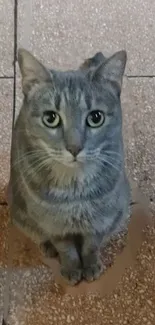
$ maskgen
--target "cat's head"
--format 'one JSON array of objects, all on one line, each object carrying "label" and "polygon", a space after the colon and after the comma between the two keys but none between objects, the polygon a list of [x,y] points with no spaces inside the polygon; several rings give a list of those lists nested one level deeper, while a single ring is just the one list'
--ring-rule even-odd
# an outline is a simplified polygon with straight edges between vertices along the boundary
[{"label": "cat's head", "polygon": [[94,57],[87,60],[84,63],[78,70],[64,72],[49,70],[44,66],[33,56],[26,50],[20,49],[18,55],[18,59],[22,77],[22,83],[24,98],[23,112],[25,127],[28,135],[36,147],[45,152],[48,158],[68,168],[76,168],[83,165],[106,161],[108,153],[116,151],[122,140],[122,123],[120,97],[123,75],[126,63],[126,51],[119,51],[109,58],[105,58],[102,53],[97,53]]}]

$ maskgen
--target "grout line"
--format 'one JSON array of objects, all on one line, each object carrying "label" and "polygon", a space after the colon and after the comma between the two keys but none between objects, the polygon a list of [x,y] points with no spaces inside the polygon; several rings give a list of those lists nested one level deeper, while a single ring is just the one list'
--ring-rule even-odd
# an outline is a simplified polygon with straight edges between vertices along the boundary
[{"label": "grout line", "polygon": [[0,80],[3,79],[14,79],[14,76],[7,76],[3,75],[5,76],[0,76]]},{"label": "grout line", "polygon": [[[127,75],[128,74],[124,75],[126,77],[131,79],[134,78],[155,78],[155,75],[131,75],[133,74]],[[5,76],[0,76],[0,79],[14,79],[14,76],[7,76],[3,75]],[[15,62],[15,66],[16,66],[17,58],[17,47],[16,48],[16,52],[14,56],[15,60],[14,58]],[[16,77],[16,67],[14,67],[15,71],[14,69],[15,79]],[[15,44],[17,45],[17,43]],[[14,66],[14,63],[13,64]]]},{"label": "grout line", "polygon": [[[125,75],[125,77],[130,78],[155,78],[155,75]],[[5,76],[0,76],[0,79],[14,79],[14,76],[9,76],[3,75]],[[16,49],[16,55],[14,55],[15,59],[15,64],[16,66],[17,58],[17,47]],[[16,67],[14,67],[15,69],[14,73],[15,75],[15,79],[16,77]]]},{"label": "grout line", "polygon": [[18,0],[14,0],[14,58],[13,65],[14,73],[14,77],[13,94],[13,116],[12,125],[12,129],[13,131],[15,117],[16,101],[16,70],[17,54],[17,32],[18,16]]},{"label": "grout line", "polygon": [[155,78],[155,75],[124,75],[128,78]]}]

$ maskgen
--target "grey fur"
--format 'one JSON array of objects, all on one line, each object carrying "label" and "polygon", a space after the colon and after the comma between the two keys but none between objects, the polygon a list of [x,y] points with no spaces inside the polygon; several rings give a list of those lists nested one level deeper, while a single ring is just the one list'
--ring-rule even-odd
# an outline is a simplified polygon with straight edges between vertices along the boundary
[{"label": "grey fur", "polygon": [[[130,190],[124,167],[124,158],[122,132],[122,119],[120,97],[122,80],[126,62],[126,51],[121,51],[106,59],[101,53],[75,71],[62,72],[50,71],[40,63],[26,50],[20,49],[18,59],[22,77],[24,99],[22,107],[14,129],[11,159],[11,181],[12,199],[11,210],[13,222],[19,227],[50,255],[58,253],[61,264],[61,271],[64,276],[71,284],[75,284],[83,277],[89,281],[98,278],[102,271],[102,264],[99,257],[100,245],[110,238],[113,233],[117,231],[127,218],[129,210]],[[52,110],[61,115],[62,125],[55,129],[48,128],[42,124],[43,111]],[[91,128],[86,125],[86,117],[92,110],[99,110],[105,114],[105,123],[98,128]],[[78,161],[73,162],[74,155]]]}]

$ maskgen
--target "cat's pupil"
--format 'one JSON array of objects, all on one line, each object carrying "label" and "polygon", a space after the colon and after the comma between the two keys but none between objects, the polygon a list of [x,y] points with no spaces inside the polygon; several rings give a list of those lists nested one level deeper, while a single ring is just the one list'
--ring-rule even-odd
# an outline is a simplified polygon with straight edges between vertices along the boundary
[{"label": "cat's pupil", "polygon": [[47,122],[49,123],[53,123],[56,117],[56,113],[52,112],[48,112],[46,116],[47,118]]},{"label": "cat's pupil", "polygon": [[100,122],[101,118],[102,117],[101,112],[97,111],[99,112],[93,112],[91,115],[91,119],[94,124],[96,124]]}]

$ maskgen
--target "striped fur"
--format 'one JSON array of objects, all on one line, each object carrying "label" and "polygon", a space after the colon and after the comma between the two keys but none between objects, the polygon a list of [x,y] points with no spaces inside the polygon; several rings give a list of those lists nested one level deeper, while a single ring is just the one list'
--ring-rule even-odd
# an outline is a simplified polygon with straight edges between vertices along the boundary
[{"label": "striped fur", "polygon": [[[102,267],[99,257],[99,250],[101,243],[106,241],[120,226],[127,218],[129,209],[130,193],[129,186],[124,167],[124,158],[122,132],[122,119],[120,98],[121,86],[126,60],[126,55],[124,51],[119,52],[107,59],[100,53],[88,60],[76,71],[59,72],[53,70],[49,71],[28,52],[21,49],[19,53],[19,63],[21,71],[24,97],[23,104],[14,129],[13,138],[11,163],[12,213],[13,222],[42,247],[50,247],[52,256],[52,246],[58,252],[61,262],[63,275],[71,284],[75,284],[83,277],[88,280],[92,280],[98,277],[102,271]],[[63,124],[58,128],[53,129],[45,127],[42,121],[43,112],[51,109],[60,115]],[[86,116],[93,110],[99,110],[105,114],[105,123],[99,128],[91,128],[86,125]],[[81,149],[74,163],[72,154],[66,149],[78,145]]]}]

